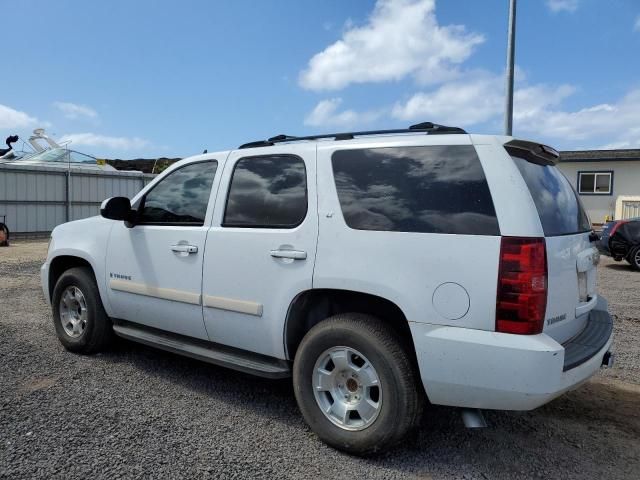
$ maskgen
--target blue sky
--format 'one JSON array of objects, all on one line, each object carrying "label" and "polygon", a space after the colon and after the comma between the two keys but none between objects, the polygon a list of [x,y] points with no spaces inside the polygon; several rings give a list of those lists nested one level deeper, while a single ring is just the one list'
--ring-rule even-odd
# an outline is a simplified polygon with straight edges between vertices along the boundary
[{"label": "blue sky", "polygon": [[[0,82],[0,136],[16,133],[26,138],[34,127],[44,126],[54,138],[72,140],[73,148],[104,158],[180,156],[235,147],[241,143],[282,133],[297,134],[346,130],[403,127],[423,120],[456,125],[478,133],[502,133],[507,0],[251,1],[69,1],[3,0],[3,71]],[[640,3],[636,0],[519,0],[516,57],[517,69],[514,132],[518,136],[538,139],[563,149],[640,147]]]}]

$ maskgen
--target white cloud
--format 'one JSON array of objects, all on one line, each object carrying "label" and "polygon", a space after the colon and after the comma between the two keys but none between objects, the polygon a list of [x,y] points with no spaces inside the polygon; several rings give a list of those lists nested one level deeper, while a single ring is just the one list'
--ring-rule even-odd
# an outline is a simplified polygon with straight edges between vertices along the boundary
[{"label": "white cloud", "polygon": [[[563,102],[574,94],[576,89],[573,85],[527,84],[516,85],[514,97],[514,129],[516,136],[546,141],[563,149],[576,148],[640,148],[640,89],[635,89],[616,101],[591,105],[578,109],[563,108]],[[396,103],[392,108],[366,112],[357,112],[347,109],[339,110],[343,100],[337,98],[321,101],[306,119],[307,125],[353,126],[377,119],[389,111],[395,119],[409,122],[427,121],[458,126],[472,130],[474,126],[489,127],[489,131],[499,132],[504,110],[504,77],[481,71],[467,74],[462,78],[429,91],[417,92],[405,101]]]},{"label": "white cloud", "polygon": [[392,116],[400,120],[415,121],[430,121],[460,126],[471,125],[484,122],[499,114],[503,108],[504,104],[503,90],[504,86],[504,80],[494,75],[484,72],[474,73],[473,78],[467,77],[460,80],[448,83],[431,92],[420,92],[415,94],[403,103],[397,102],[392,109]]},{"label": "white cloud", "polygon": [[457,73],[457,66],[468,58],[476,46],[484,41],[483,35],[466,32],[464,26],[439,26],[435,14],[435,0],[379,0],[364,27],[347,26],[342,38],[311,58],[307,68],[300,75],[299,82],[303,88],[313,90],[337,90],[354,83],[377,82],[399,80],[411,74],[420,84],[436,83],[455,77]]},{"label": "white cloud", "polygon": [[333,98],[320,101],[316,106],[306,117],[304,123],[310,126],[321,126],[326,127],[330,126],[343,128],[370,123],[374,121],[381,116],[382,111],[373,111],[357,112],[351,109],[339,111],[338,110],[342,102],[342,98]]},{"label": "white cloud", "polygon": [[96,111],[89,107],[84,105],[80,105],[68,102],[63,102],[57,101],[53,103],[53,106],[62,112],[66,118],[71,119],[76,119],[81,117],[90,118],[97,118],[98,115]]},{"label": "white cloud", "polygon": [[73,147],[78,146],[101,147],[116,150],[134,150],[141,149],[150,145],[150,142],[144,139],[136,137],[116,137],[108,136],[92,133],[73,133],[62,136],[59,141],[61,143],[70,142]]},{"label": "white cloud", "polygon": [[[543,84],[525,85],[517,86],[514,96],[514,129],[516,135],[535,139],[546,140],[563,148],[624,148],[640,148],[640,89],[633,90],[617,101],[586,106],[575,110],[563,108],[562,103],[575,92],[576,88],[567,84],[555,85]],[[405,102],[397,103],[392,110],[392,116],[400,120],[415,121],[430,121],[464,127],[486,124],[498,125],[504,113],[504,77],[483,72],[477,72],[472,75],[440,87],[432,91],[416,93]]]},{"label": "white cloud", "polygon": [[[435,18],[435,1],[379,0],[366,25],[359,27],[348,25],[341,39],[312,58],[307,69],[300,75],[300,84],[305,88],[316,90],[340,89],[352,83],[381,82],[412,76],[423,88],[390,106],[384,105],[377,109],[360,112],[343,107],[342,97],[321,100],[305,119],[307,125],[348,127],[373,121],[387,115],[404,122],[430,121],[496,133],[500,132],[504,109],[504,75],[481,70],[469,71],[460,66],[484,38],[478,35],[466,33],[462,27],[440,27]],[[577,91],[574,85],[533,83],[517,68],[514,102],[514,129],[517,136],[544,141],[564,149],[577,148],[640,148],[640,88],[629,91],[623,98],[611,99],[604,103],[588,103],[580,108],[567,108],[565,102]],[[573,12],[580,6],[580,0],[548,0],[547,5],[554,12],[564,11]],[[634,27],[640,31],[640,16]]]},{"label": "white cloud", "polygon": [[566,84],[560,85],[539,84],[531,86],[525,86],[521,88],[517,88],[514,93],[514,122],[518,122],[519,126],[530,124],[544,123],[544,117],[548,112],[548,108],[558,106],[564,100],[573,94],[576,90],[574,86]]},{"label": "white cloud", "polygon": [[11,129],[26,128],[34,126],[38,123],[38,120],[34,117],[29,116],[26,112],[19,111],[5,105],[0,104],[0,129]]},{"label": "white cloud", "polygon": [[604,144],[610,148],[640,148],[640,88],[631,91],[616,102],[599,104],[572,111],[563,110],[549,105],[543,106],[533,115],[522,118],[515,124],[520,131],[531,132],[548,138],[557,139],[568,144],[582,148],[592,148]]},{"label": "white cloud", "polygon": [[[392,116],[400,120],[423,121],[431,121],[459,126],[469,126],[483,123],[503,115],[505,99],[504,95],[505,83],[504,77],[484,71],[470,72],[454,82],[447,83],[433,91],[416,93],[406,101],[396,103],[392,110]],[[544,84],[516,88],[514,95],[514,119],[521,121],[529,119],[537,119],[541,112],[550,106],[556,105],[574,92],[574,88],[569,85],[552,86]]]},{"label": "white cloud", "polygon": [[579,6],[580,0],[547,0],[546,2],[549,9],[554,13],[562,11],[571,12],[575,12]]},{"label": "white cloud", "polygon": [[636,19],[634,25],[634,31],[639,32],[640,32],[640,14]]}]

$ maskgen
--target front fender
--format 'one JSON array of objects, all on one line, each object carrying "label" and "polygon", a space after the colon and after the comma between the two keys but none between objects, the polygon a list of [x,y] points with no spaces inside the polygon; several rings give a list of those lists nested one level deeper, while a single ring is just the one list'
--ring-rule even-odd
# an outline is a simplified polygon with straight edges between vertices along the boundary
[{"label": "front fender", "polygon": [[[46,263],[43,267],[42,276],[47,275],[52,263],[56,258],[67,256],[79,258],[87,262],[92,268],[106,313],[110,315],[112,311],[107,294],[107,287],[105,273],[106,254],[111,230],[115,222],[101,217],[92,217],[85,219],[66,223],[56,227],[52,233],[52,237]],[[46,281],[48,287],[48,279],[42,278],[43,289]]]}]

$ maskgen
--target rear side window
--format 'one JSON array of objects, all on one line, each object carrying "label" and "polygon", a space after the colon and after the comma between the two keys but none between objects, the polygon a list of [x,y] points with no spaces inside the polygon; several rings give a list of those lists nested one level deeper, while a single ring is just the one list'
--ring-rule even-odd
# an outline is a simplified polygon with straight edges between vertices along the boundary
[{"label": "rear side window", "polygon": [[307,189],[305,164],[301,158],[291,155],[271,155],[241,158],[236,164],[231,181],[223,224],[226,227],[269,228],[292,228],[302,223],[307,213]]},{"label": "rear side window", "polygon": [[398,147],[349,150],[340,150],[333,153],[332,160],[335,182],[343,215],[348,226],[354,229],[367,230],[484,235],[499,235],[499,228],[491,196],[482,167],[473,146],[469,145],[450,146]]},{"label": "rear side window", "polygon": [[538,212],[545,236],[557,236],[591,231],[591,225],[580,200],[574,189],[564,175],[554,166],[549,166],[534,164],[514,155],[513,159],[521,173],[528,187]]}]

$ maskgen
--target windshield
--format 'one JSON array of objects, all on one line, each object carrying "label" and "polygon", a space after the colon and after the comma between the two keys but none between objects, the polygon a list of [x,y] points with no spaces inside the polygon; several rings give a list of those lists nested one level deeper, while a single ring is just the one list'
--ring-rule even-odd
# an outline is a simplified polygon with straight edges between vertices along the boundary
[{"label": "windshield", "polygon": [[591,225],[581,202],[575,191],[567,179],[555,166],[535,164],[516,156],[512,156],[528,187],[538,212],[545,236],[555,236],[586,232],[591,231]]},{"label": "windshield", "polygon": [[97,162],[95,158],[85,154],[71,150],[69,150],[62,148],[53,148],[33,155],[27,158],[31,161],[54,162],[96,164]]}]

